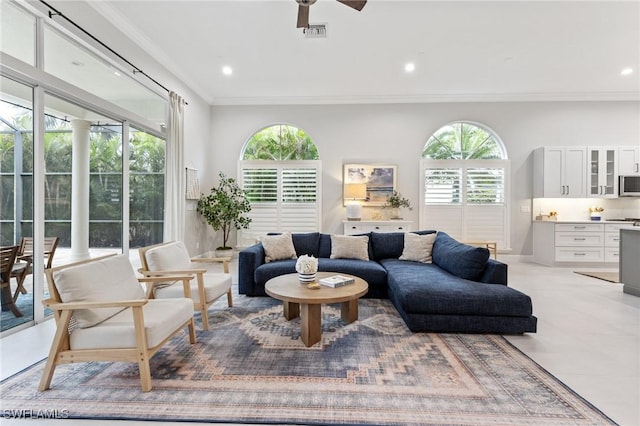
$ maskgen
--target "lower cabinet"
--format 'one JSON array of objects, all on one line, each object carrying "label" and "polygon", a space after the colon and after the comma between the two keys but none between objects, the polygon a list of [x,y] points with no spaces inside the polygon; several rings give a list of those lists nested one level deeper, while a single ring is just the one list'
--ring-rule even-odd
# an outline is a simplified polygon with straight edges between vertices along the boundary
[{"label": "lower cabinet", "polygon": [[393,232],[407,232],[411,231],[412,223],[411,221],[396,220],[387,220],[383,221],[343,221],[343,231],[344,235],[351,235],[372,232],[378,232],[382,233]]},{"label": "lower cabinet", "polygon": [[574,263],[592,262],[597,263],[618,263],[619,253],[620,229],[633,226],[632,224],[616,223],[583,223],[577,222],[571,223],[533,222],[533,249],[534,261],[548,265],[565,262]]}]

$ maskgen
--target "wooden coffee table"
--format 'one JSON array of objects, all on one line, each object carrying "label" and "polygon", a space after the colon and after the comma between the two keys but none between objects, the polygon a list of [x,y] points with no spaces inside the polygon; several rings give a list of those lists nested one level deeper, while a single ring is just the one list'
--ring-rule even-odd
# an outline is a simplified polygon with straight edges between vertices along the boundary
[{"label": "wooden coffee table", "polygon": [[284,317],[289,321],[301,315],[301,339],[308,348],[321,340],[321,304],[341,303],[341,319],[347,323],[351,323],[358,319],[358,299],[368,292],[368,283],[360,278],[342,273],[326,272],[318,272],[317,279],[339,274],[345,276],[354,278],[355,282],[338,288],[332,288],[323,286],[319,289],[308,289],[306,283],[299,282],[298,273],[282,275],[269,280],[265,286],[265,290],[268,295],[283,302]]}]

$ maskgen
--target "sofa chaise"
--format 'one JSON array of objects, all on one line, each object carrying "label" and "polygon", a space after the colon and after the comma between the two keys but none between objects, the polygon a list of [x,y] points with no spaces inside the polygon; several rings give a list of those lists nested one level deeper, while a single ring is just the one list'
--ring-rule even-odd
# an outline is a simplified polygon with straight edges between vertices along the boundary
[{"label": "sofa chaise", "polygon": [[296,256],[311,255],[318,258],[318,270],[355,275],[369,282],[368,298],[389,298],[410,330],[418,332],[440,332],[517,334],[536,331],[537,319],[532,313],[532,304],[530,296],[507,286],[507,264],[489,258],[489,251],[485,248],[470,246],[457,241],[444,232],[427,230],[409,233],[420,236],[430,236],[432,243],[431,258],[425,261],[406,260],[405,233],[369,233],[356,236],[358,244],[366,244],[365,253],[356,254],[359,249],[347,246],[342,253],[336,253],[336,247],[350,237],[316,233],[289,233],[293,245],[289,258],[268,261],[262,241],[239,252],[239,292],[248,296],[266,296],[264,286],[269,279],[284,274],[295,273]]}]

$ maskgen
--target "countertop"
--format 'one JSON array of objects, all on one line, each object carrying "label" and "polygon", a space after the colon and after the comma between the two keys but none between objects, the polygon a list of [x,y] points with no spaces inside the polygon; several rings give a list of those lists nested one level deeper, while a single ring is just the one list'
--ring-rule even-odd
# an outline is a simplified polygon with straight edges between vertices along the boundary
[{"label": "countertop", "polygon": [[[533,220],[533,222],[540,223],[548,223],[552,224],[557,223],[563,223],[568,224],[572,223],[589,224],[628,224],[633,226],[634,222],[632,221],[622,221],[602,220],[598,221],[588,220],[558,220],[554,221],[550,220]],[[636,228],[640,228],[640,227],[636,226]]]}]

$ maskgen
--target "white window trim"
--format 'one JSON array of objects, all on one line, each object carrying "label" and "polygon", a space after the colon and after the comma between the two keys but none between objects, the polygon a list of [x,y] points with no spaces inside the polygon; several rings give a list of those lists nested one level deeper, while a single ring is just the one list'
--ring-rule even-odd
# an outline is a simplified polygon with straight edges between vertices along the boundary
[{"label": "white window trim", "polygon": [[[425,169],[434,167],[447,168],[459,168],[466,169],[472,167],[497,167],[504,168],[504,192],[503,231],[503,245],[497,247],[503,251],[507,251],[511,250],[511,241],[510,233],[511,223],[510,219],[511,215],[510,176],[510,160],[506,159],[496,160],[438,160],[422,159],[420,162],[420,168],[419,172],[420,180],[420,194],[419,223],[420,229],[430,229],[434,228],[433,223],[430,223],[427,214],[427,206],[425,200]],[[462,210],[462,214],[463,222],[461,226],[463,233],[462,240],[468,240],[465,236],[465,227],[464,216],[467,205],[465,196],[464,195],[462,204],[458,205]],[[471,206],[475,207],[483,207],[482,206]],[[444,203],[443,206],[448,206]],[[448,205],[453,207],[455,205]]]}]

